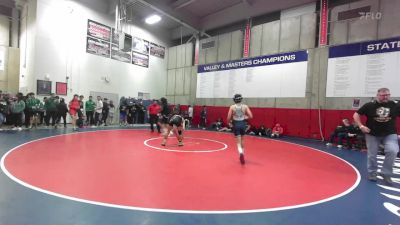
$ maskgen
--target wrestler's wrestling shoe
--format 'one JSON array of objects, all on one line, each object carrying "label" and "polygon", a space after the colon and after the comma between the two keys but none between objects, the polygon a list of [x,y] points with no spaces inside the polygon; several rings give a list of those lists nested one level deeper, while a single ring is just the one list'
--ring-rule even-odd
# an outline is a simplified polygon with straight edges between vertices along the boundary
[{"label": "wrestler's wrestling shoe", "polygon": [[245,163],[244,154],[242,153],[240,153],[240,158],[239,156],[240,162],[243,166]]}]

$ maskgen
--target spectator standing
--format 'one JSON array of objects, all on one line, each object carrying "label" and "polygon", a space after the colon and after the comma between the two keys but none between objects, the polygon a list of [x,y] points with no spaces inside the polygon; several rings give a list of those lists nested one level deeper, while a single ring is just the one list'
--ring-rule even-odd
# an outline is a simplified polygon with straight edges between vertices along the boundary
[{"label": "spectator standing", "polygon": [[137,118],[138,124],[144,124],[146,109],[143,104],[142,100],[140,100],[136,106],[137,111],[137,115],[138,119]]},{"label": "spectator standing", "polygon": [[14,126],[13,130],[17,130],[21,131],[22,130],[21,126],[22,126],[23,113],[25,108],[25,103],[23,99],[23,95],[22,93],[18,93],[11,107],[11,111],[13,116]]},{"label": "spectator standing", "polygon": [[35,125],[35,127],[37,126],[39,118],[39,111],[41,107],[41,103],[39,99],[36,99],[34,93],[30,93],[28,96],[28,98],[26,101],[26,108],[28,108],[27,113],[28,111],[29,119],[29,128],[32,128],[32,125]]},{"label": "spectator standing", "polygon": [[95,111],[95,125],[97,126],[99,125],[101,121],[100,122],[100,117],[102,113],[103,109],[103,104],[102,100],[100,96],[97,96],[97,99]]},{"label": "spectator standing", "polygon": [[51,125],[55,127],[55,125],[57,118],[57,109],[56,104],[57,106],[57,100],[53,92],[50,97],[49,97],[45,103],[46,113],[46,126],[49,126],[50,124],[50,119],[52,120],[52,124]]},{"label": "spectator standing", "polygon": [[189,127],[191,126],[193,117],[193,108],[190,104],[188,107],[188,113]]},{"label": "spectator standing", "polygon": [[120,99],[119,108],[119,125],[122,126],[126,126],[127,124],[127,114],[126,99],[123,95]]},{"label": "spectator standing", "polygon": [[94,119],[94,114],[96,107],[96,103],[93,101],[92,96],[89,96],[89,100],[85,102],[86,118],[86,123],[89,125],[93,126],[95,124]]},{"label": "spectator standing", "polygon": [[60,98],[60,102],[57,106],[57,110],[58,114],[57,124],[60,123],[61,119],[62,117],[63,119],[64,128],[66,128],[66,118],[68,111],[69,111],[64,99],[65,98]]},{"label": "spectator standing", "polygon": [[205,105],[204,104],[200,113],[200,122],[199,127],[203,128],[201,129],[206,129],[207,119],[207,109]]},{"label": "spectator standing", "polygon": [[157,123],[161,108],[156,100],[153,100],[153,102],[148,108],[149,119],[151,132],[154,132],[154,124],[156,124],[158,133],[161,133],[160,125]]},{"label": "spectator standing", "polygon": [[109,122],[108,124],[112,125],[114,121],[115,110],[115,106],[112,100],[110,100],[109,107],[109,115],[108,113]]},{"label": "spectator standing", "polygon": [[[377,91],[376,100],[365,104],[353,115],[354,120],[365,135],[367,148],[367,160],[368,180],[377,182],[378,171],[377,156],[380,142],[382,142],[384,146],[385,158],[381,170],[381,174],[385,183],[389,184],[393,184],[391,177],[393,174],[394,161],[399,150],[396,122],[396,118],[400,115],[400,110],[399,105],[390,100],[390,90],[387,88],[381,88]],[[361,117],[363,115],[367,117],[366,125],[362,124]]]},{"label": "spectator standing", "polygon": [[108,99],[106,98],[104,98],[103,105],[102,114],[102,118],[101,120],[103,124],[104,122],[104,126],[107,126],[107,120],[109,112],[109,106]]},{"label": "spectator standing", "polygon": [[77,129],[77,122],[76,124],[78,117],[78,111],[80,111],[80,102],[77,94],[75,94],[73,98],[69,103],[69,111],[72,121],[73,131],[76,131]]},{"label": "spectator standing", "polygon": [[6,120],[6,117],[8,113],[8,108],[7,101],[2,92],[0,91],[1,92],[0,95],[0,131],[3,131],[2,126]]},{"label": "spectator standing", "polygon": [[84,100],[84,96],[82,95],[79,96],[79,101],[80,109],[78,111],[78,118],[82,118],[83,119],[85,115],[84,114],[85,111],[84,110],[85,103]]}]

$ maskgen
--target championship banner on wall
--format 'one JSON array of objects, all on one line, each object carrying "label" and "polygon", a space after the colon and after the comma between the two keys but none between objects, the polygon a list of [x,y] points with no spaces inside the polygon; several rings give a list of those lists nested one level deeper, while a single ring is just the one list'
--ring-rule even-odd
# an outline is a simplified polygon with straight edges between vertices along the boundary
[{"label": "championship banner on wall", "polygon": [[246,23],[244,43],[243,50],[243,58],[245,58],[249,57],[250,45],[251,26],[251,21],[252,20],[248,19],[247,23]]},{"label": "championship banner on wall", "polygon": [[87,35],[93,37],[97,38],[110,42],[111,36],[111,29],[110,27],[99,23],[91,20],[88,20],[88,22]]},{"label": "championship banner on wall", "polygon": [[328,26],[328,16],[329,12],[328,7],[328,0],[320,0],[320,25],[319,44],[320,46],[324,46],[327,45],[328,41],[327,42]]},{"label": "championship banner on wall", "polygon": [[143,54],[148,55],[149,53],[149,42],[140,38],[136,37],[133,37],[132,47],[132,51]]},{"label": "championship banner on wall", "polygon": [[164,58],[165,54],[165,47],[161,46],[162,45],[158,45],[154,43],[150,43],[150,55],[156,56],[157,57]]},{"label": "championship banner on wall", "polygon": [[110,58],[110,43],[95,38],[89,37],[87,37],[87,47],[86,52],[92,54],[102,56],[108,58]]},{"label": "championship banner on wall", "polygon": [[132,64],[144,67],[148,67],[149,65],[149,56],[147,55],[142,54],[134,52],[132,52]]},{"label": "championship banner on wall", "polygon": [[115,60],[117,60],[123,62],[130,63],[131,61],[131,51],[126,52],[119,49],[120,48],[116,45],[112,45],[111,48],[111,58]]},{"label": "championship banner on wall", "polygon": [[374,41],[352,44],[337,46],[329,48],[328,69],[326,95],[328,97],[374,97],[378,89],[383,87],[390,88],[392,96],[400,97],[400,81],[399,77],[400,71],[400,37],[390,39]]},{"label": "championship banner on wall", "polygon": [[285,97],[305,97],[307,72],[308,56],[307,51],[299,51],[297,52],[287,53],[249,58],[198,66],[196,98],[231,98],[235,93],[240,93],[247,98],[265,98],[270,97],[274,98]]}]

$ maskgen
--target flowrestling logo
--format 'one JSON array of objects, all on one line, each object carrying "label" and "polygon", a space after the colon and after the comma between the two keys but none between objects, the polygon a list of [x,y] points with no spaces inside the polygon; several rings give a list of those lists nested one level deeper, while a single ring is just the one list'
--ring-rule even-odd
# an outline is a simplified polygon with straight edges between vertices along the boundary
[{"label": "flowrestling logo", "polygon": [[382,13],[380,12],[359,12],[360,18],[360,20],[370,20],[368,19],[374,20],[378,20],[382,19]]}]

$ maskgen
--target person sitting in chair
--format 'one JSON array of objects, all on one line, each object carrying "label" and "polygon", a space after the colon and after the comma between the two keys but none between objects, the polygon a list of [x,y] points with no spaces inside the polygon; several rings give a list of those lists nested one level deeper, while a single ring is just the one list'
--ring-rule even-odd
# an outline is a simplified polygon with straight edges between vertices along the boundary
[{"label": "person sitting in chair", "polygon": [[278,122],[273,128],[272,130],[271,137],[273,138],[277,137],[277,138],[281,137],[283,133],[283,129]]},{"label": "person sitting in chair", "polygon": [[331,134],[329,142],[325,145],[329,146],[333,144],[335,138],[337,138],[337,146],[338,148],[342,148],[343,146],[343,139],[346,139],[348,146],[350,143],[350,137],[356,136],[353,134],[354,126],[353,128],[348,119],[343,119],[342,122],[342,124],[337,126],[333,133]]}]

